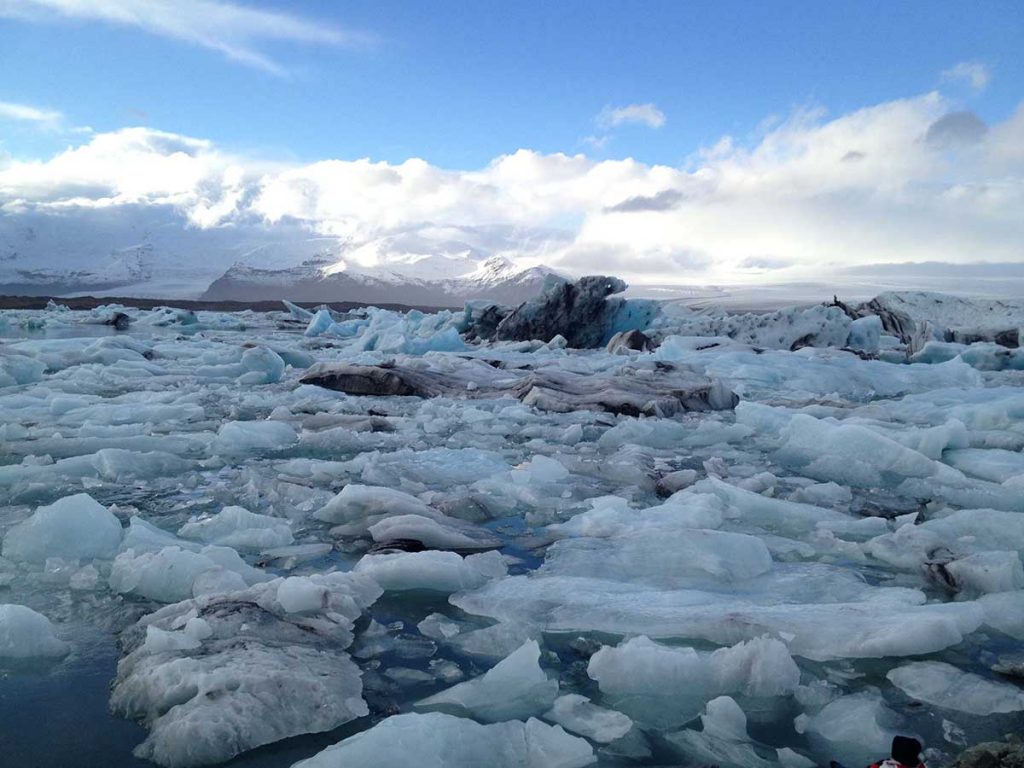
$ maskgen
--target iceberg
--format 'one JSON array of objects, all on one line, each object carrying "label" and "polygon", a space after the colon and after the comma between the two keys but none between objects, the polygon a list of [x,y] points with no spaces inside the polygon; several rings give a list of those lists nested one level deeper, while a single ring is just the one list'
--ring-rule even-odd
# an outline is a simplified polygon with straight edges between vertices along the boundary
[{"label": "iceberg", "polygon": [[82,493],[62,498],[50,505],[39,507],[29,519],[12,527],[3,538],[3,556],[14,560],[33,563],[41,563],[52,557],[75,560],[113,557],[121,543],[122,527],[117,518],[88,494]]},{"label": "iceberg", "polygon": [[68,654],[72,646],[57,637],[55,628],[48,618],[25,606],[14,604],[0,604],[0,659],[18,659],[59,658]]},{"label": "iceberg", "polygon": [[540,649],[537,641],[529,640],[482,676],[459,684],[417,702],[415,707],[420,710],[437,710],[494,723],[507,720],[520,720],[546,712],[554,704],[558,691],[558,681],[549,678],[539,666]]}]

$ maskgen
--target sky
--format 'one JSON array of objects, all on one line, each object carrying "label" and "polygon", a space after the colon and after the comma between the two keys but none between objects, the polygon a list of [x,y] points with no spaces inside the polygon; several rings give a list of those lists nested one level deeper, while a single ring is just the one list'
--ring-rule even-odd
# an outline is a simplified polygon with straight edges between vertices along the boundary
[{"label": "sky", "polygon": [[84,218],[98,207],[157,206],[193,227],[300,225],[355,245],[414,236],[421,251],[437,240],[436,229],[476,232],[479,249],[579,272],[600,269],[654,281],[792,278],[806,270],[898,262],[1024,262],[1024,55],[1024,4],[1016,2],[607,2],[603,1],[426,3],[384,1],[226,2],[219,0],[0,0],[0,217],[75,211]]}]

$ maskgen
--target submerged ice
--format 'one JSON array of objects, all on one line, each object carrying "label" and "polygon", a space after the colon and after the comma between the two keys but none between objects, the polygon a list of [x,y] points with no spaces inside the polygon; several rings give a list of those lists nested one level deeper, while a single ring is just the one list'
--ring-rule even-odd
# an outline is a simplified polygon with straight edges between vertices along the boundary
[{"label": "submerged ice", "polygon": [[9,312],[0,359],[0,590],[0,665],[47,675],[96,650],[80,633],[91,622],[122,653],[109,698],[112,711],[147,728],[135,754],[163,766],[212,765],[284,739],[299,765],[616,766],[711,764],[756,767],[867,763],[886,755],[893,734],[912,734],[926,743],[929,765],[949,765],[957,748],[1024,729],[1018,646],[1024,638],[1024,416],[1019,341],[1024,309],[926,294],[890,294],[861,305],[830,304],[739,315],[622,298],[619,280],[596,278],[576,285],[561,282],[521,308],[476,305],[437,313],[287,308],[281,312],[209,313],[108,307],[92,312]]}]

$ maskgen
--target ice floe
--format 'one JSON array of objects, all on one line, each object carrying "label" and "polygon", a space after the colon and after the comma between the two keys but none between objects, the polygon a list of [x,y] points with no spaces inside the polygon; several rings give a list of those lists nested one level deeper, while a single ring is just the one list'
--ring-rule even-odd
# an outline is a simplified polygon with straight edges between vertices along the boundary
[{"label": "ice floe", "polygon": [[110,306],[88,313],[60,308],[7,312],[0,348],[0,663],[20,675],[79,674],[97,659],[122,654],[109,696],[113,712],[147,727],[136,755],[167,767],[262,761],[271,753],[244,753],[288,738],[278,749],[300,765],[636,766],[684,763],[793,768],[879,759],[897,732],[924,741],[929,765],[947,765],[951,750],[1024,728],[1017,647],[1024,636],[1024,407],[1019,341],[1024,306],[911,293],[745,314],[623,298],[619,280],[597,277],[581,283],[553,282],[545,295],[518,308],[484,304],[430,314],[377,309],[220,313]]}]

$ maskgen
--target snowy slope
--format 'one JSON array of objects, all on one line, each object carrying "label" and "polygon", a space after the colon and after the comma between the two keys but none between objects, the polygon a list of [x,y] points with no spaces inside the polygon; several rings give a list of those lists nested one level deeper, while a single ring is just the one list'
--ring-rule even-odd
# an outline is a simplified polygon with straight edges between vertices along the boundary
[{"label": "snowy slope", "polygon": [[516,244],[522,242],[518,231],[500,227],[427,227],[416,231],[383,235],[364,243],[353,243],[339,237],[319,236],[296,224],[282,221],[270,226],[261,221],[241,221],[225,227],[197,228],[169,206],[121,206],[115,208],[69,209],[62,213],[25,210],[14,215],[0,214],[0,294],[57,295],[89,294],[147,297],[256,300],[287,298],[318,301],[359,301],[429,305],[461,305],[466,299],[481,298],[514,304],[536,294],[551,269],[516,265]]},{"label": "snowy slope", "polygon": [[290,269],[270,270],[241,265],[234,266],[213,282],[203,295],[203,299],[248,301],[285,298],[297,301],[341,301],[354,300],[375,303],[395,303],[440,306],[459,306],[469,299],[485,299],[502,303],[516,304],[536,295],[554,272],[544,266],[521,269],[502,257],[492,257],[463,275],[430,279],[402,273],[393,267],[360,268],[312,259]]}]

